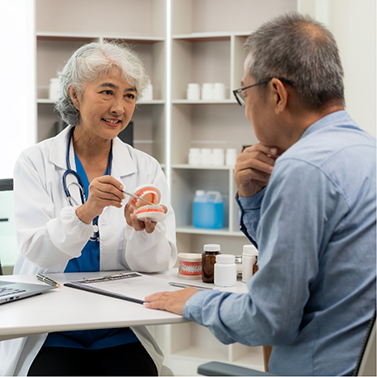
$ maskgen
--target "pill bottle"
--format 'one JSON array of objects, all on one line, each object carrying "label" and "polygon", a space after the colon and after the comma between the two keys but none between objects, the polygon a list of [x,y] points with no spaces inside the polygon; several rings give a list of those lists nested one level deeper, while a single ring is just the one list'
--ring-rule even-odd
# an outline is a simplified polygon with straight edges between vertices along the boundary
[{"label": "pill bottle", "polygon": [[243,247],[242,262],[242,281],[246,283],[256,272],[258,269],[258,251],[254,245],[244,245]]},{"label": "pill bottle", "polygon": [[220,254],[220,245],[218,244],[207,244],[203,246],[202,263],[202,281],[206,283],[214,283],[214,266],[216,262],[216,256]]},{"label": "pill bottle", "polygon": [[237,268],[237,279],[242,279],[242,255],[235,255],[235,261]]},{"label": "pill bottle", "polygon": [[59,79],[57,78],[52,78],[50,79],[49,92],[49,99],[53,101],[57,101],[60,97],[60,88]]},{"label": "pill bottle", "polygon": [[220,254],[216,256],[216,262],[214,268],[214,285],[221,287],[232,287],[236,285],[237,273],[237,267],[235,263],[235,256],[230,254]]}]

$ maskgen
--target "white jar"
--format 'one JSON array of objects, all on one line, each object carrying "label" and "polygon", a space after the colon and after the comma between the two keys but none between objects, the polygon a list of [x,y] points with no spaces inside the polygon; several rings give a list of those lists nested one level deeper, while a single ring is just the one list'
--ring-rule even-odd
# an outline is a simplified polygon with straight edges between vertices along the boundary
[{"label": "white jar", "polygon": [[210,148],[201,148],[200,165],[211,165],[212,163],[212,152]]},{"label": "white jar", "polygon": [[216,256],[216,262],[214,268],[214,285],[221,287],[232,287],[236,285],[237,273],[237,267],[235,263],[235,256],[230,254],[220,254]]},{"label": "white jar", "polygon": [[49,92],[49,99],[53,101],[57,101],[60,97],[60,88],[59,79],[57,78],[52,78],[50,79]]},{"label": "white jar", "polygon": [[220,148],[216,148],[212,149],[212,165],[219,166],[225,165],[224,164],[224,150]]},{"label": "white jar", "polygon": [[202,100],[213,100],[214,98],[214,87],[212,83],[204,83],[202,86]]},{"label": "white jar", "polygon": [[258,251],[254,245],[244,245],[243,247],[242,262],[242,281],[246,283],[253,275],[256,268],[258,255]]},{"label": "white jar", "polygon": [[190,148],[189,150],[188,163],[191,165],[200,165],[201,163],[201,153],[199,148]]},{"label": "white jar", "polygon": [[237,149],[233,148],[228,148],[226,151],[226,156],[225,158],[227,167],[228,166],[233,166],[236,164],[237,158]]},{"label": "white jar", "polygon": [[217,100],[224,100],[225,98],[225,84],[223,83],[214,83],[214,99]]},{"label": "white jar", "polygon": [[142,94],[141,101],[149,101],[153,100],[153,86],[154,85],[150,84],[143,90]]},{"label": "white jar", "polygon": [[187,89],[187,99],[191,101],[195,101],[200,100],[200,87],[198,83],[189,83]]}]

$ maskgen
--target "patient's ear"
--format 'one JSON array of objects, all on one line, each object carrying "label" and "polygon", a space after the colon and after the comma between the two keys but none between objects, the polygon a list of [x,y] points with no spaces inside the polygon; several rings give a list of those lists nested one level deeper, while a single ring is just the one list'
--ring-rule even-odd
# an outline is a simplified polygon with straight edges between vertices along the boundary
[{"label": "patient's ear", "polygon": [[279,79],[275,78],[274,77],[271,81],[271,87],[272,87],[275,109],[276,114],[280,113],[286,109],[288,98],[288,93],[284,85]]}]

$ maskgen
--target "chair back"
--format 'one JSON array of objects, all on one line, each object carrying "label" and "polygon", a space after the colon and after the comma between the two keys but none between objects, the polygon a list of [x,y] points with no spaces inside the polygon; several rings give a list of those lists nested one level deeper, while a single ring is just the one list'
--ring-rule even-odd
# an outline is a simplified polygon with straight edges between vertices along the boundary
[{"label": "chair back", "polygon": [[354,371],[354,376],[376,376],[376,309],[370,322],[367,333],[364,340],[363,346],[359,355],[359,359],[356,367]]},{"label": "chair back", "polygon": [[16,259],[19,254],[16,237],[16,232],[14,218],[14,206],[13,183],[13,179],[9,178],[10,179],[0,179],[0,275],[9,275],[13,273],[13,267]]}]

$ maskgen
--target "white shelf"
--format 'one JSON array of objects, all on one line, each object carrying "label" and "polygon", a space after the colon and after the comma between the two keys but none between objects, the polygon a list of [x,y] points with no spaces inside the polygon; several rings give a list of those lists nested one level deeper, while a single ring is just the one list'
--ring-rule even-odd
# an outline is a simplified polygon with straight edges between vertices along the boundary
[{"label": "white shelf", "polygon": [[230,171],[234,170],[234,166],[220,165],[198,165],[180,164],[172,164],[171,168],[172,167],[174,169],[185,169],[192,170],[190,169],[196,170],[194,169],[201,170],[228,170],[226,171],[232,170]]},{"label": "white shelf", "polygon": [[36,32],[36,36],[38,39],[59,40],[95,40],[104,39],[108,40],[115,39],[126,40],[132,42],[137,42],[152,43],[161,42],[166,39],[162,37],[139,35],[131,35],[127,33],[123,34],[118,33],[110,34],[102,34],[84,33],[80,34],[76,33],[67,33],[45,32]]},{"label": "white shelf", "polygon": [[200,105],[211,104],[217,104],[221,105],[230,104],[238,104],[236,100],[236,99],[215,100],[196,100],[196,101],[184,99],[176,99],[171,101],[174,104],[183,104],[187,105],[196,104]]},{"label": "white shelf", "polygon": [[231,38],[232,36],[247,37],[253,32],[251,31],[248,31],[244,32],[202,32],[186,34],[173,35],[172,37],[173,39],[182,40],[197,41],[199,42],[205,40],[209,41],[212,40],[214,41],[219,40],[227,40]]},{"label": "white shelf", "polygon": [[187,225],[189,226],[178,227],[176,228],[176,232],[178,233],[195,234],[224,236],[241,237],[245,237],[245,235],[240,231],[234,232],[236,231],[230,232],[228,228],[215,229],[211,229],[197,228],[191,225]]}]

